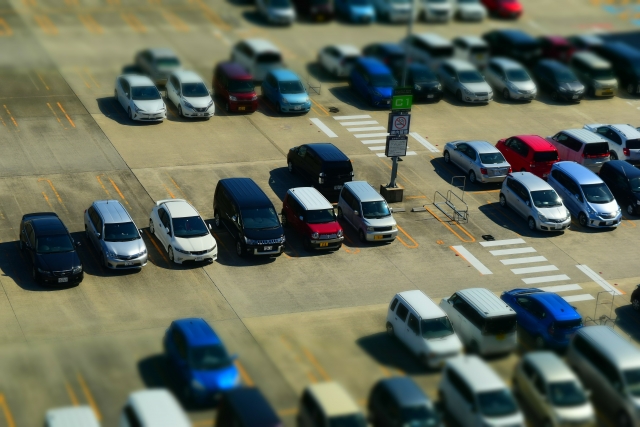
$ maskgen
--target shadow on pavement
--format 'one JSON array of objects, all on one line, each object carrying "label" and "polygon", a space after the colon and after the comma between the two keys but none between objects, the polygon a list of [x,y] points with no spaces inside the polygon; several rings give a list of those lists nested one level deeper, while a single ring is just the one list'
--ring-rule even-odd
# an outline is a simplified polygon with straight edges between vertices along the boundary
[{"label": "shadow on pavement", "polygon": [[421,364],[397,339],[389,336],[384,332],[381,332],[360,338],[355,342],[378,363],[383,366],[398,369],[408,374],[424,374],[427,368]]}]

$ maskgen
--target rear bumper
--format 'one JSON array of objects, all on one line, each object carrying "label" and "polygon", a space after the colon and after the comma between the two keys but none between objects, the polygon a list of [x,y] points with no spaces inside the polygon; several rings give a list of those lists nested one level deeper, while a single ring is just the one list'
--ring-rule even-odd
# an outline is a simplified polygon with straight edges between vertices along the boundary
[{"label": "rear bumper", "polygon": [[507,175],[497,176],[492,176],[490,177],[488,176],[483,175],[477,179],[481,182],[484,183],[501,183],[505,180],[506,176]]},{"label": "rear bumper", "polygon": [[615,96],[617,92],[617,88],[601,88],[599,89],[595,89],[594,92],[595,96],[600,97],[610,97]]}]

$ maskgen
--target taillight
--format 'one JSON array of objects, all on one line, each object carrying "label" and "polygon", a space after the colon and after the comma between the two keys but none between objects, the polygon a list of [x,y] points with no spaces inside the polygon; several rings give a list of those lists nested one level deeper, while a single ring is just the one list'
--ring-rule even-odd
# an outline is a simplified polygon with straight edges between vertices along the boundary
[{"label": "taillight", "polygon": [[321,173],[319,173],[318,183],[321,184],[325,183],[324,182],[324,179],[325,175],[322,171]]},{"label": "taillight", "polygon": [[509,167],[508,172],[508,174],[511,174],[512,173],[512,169],[513,168]]},{"label": "taillight", "polygon": [[597,158],[608,157],[609,155],[609,153],[607,152],[606,153],[592,154],[587,154],[583,153],[582,156],[584,158],[591,158],[589,159]]},{"label": "taillight", "polygon": [[480,171],[482,175],[487,175],[488,173],[487,169],[485,168],[481,168]]},{"label": "taillight", "polygon": [[623,154],[626,156],[630,156],[630,150],[627,148],[623,148]]}]

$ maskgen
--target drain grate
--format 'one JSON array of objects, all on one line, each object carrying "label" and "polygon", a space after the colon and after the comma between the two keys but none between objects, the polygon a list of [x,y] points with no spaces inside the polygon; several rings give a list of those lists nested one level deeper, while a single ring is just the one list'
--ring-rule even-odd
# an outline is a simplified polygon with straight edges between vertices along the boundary
[{"label": "drain grate", "polygon": [[491,235],[484,235],[480,236],[485,240],[488,241],[493,241],[496,239]]},{"label": "drain grate", "polygon": [[332,113],[337,113],[339,112],[339,108],[335,107],[328,107],[328,111]]}]

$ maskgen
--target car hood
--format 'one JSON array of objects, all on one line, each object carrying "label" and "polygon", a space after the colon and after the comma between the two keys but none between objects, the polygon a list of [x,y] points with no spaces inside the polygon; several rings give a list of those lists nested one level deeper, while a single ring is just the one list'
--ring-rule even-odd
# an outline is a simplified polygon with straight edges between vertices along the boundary
[{"label": "car hood", "polygon": [[429,351],[438,354],[450,354],[456,352],[461,352],[463,347],[461,342],[458,336],[454,333],[446,337],[433,339],[425,339],[426,342],[429,348]]},{"label": "car hood", "polygon": [[185,238],[175,237],[174,244],[178,247],[184,250],[191,251],[200,251],[209,250],[216,246],[215,240],[211,234],[207,234],[206,236],[189,238]]},{"label": "car hood", "polygon": [[133,102],[137,107],[145,112],[155,112],[159,111],[163,109],[164,103],[162,99],[156,100],[133,100]]},{"label": "car hood", "polygon": [[584,86],[579,81],[575,81],[573,82],[562,83],[558,84],[559,88],[563,88],[568,90],[571,91],[577,91],[584,90]]},{"label": "car hood", "polygon": [[483,416],[482,419],[485,424],[494,427],[506,427],[519,426],[524,425],[524,418],[519,409],[516,413],[510,415],[498,417],[489,417]]},{"label": "car hood", "polygon": [[351,5],[350,8],[351,13],[357,15],[374,15],[375,13],[373,6],[369,5],[365,6],[357,6]]},{"label": "car hood", "polygon": [[321,223],[313,224],[307,224],[308,228],[313,232],[317,232],[321,234],[335,234],[342,229],[338,222],[334,220],[334,222]]},{"label": "car hood", "polygon": [[145,244],[142,238],[131,241],[121,242],[110,242],[106,241],[104,242],[107,250],[118,255],[126,256],[137,255],[146,250]]},{"label": "car hood", "polygon": [[212,101],[212,99],[209,95],[204,97],[183,97],[183,100],[189,103],[195,107],[198,108],[205,108],[209,106]]},{"label": "car hood", "polygon": [[282,237],[284,233],[282,227],[281,226],[271,229],[244,229],[244,235],[248,238],[254,240],[267,240],[278,239]]},{"label": "car hood", "polygon": [[426,2],[425,4],[424,2],[424,7],[430,10],[435,11],[449,11],[452,9],[452,5],[449,3],[436,3]]},{"label": "car hood", "polygon": [[457,6],[458,10],[459,10],[466,13],[484,13],[485,11],[485,7],[478,3],[464,3],[462,4],[458,4]]},{"label": "car hood", "polygon": [[392,96],[393,94],[393,88],[391,87],[373,87],[374,90],[378,92],[381,96],[387,98]]},{"label": "car hood", "polygon": [[609,87],[616,87],[618,86],[618,82],[617,79],[613,78],[614,79],[594,79],[596,82],[604,86]]},{"label": "car hood", "polygon": [[462,83],[462,86],[466,88],[468,90],[475,93],[476,92],[492,92],[492,90],[490,86],[485,82],[480,82],[478,83]]},{"label": "car hood", "polygon": [[80,266],[81,262],[75,250],[74,251],[66,252],[42,254],[36,254],[37,265],[44,270],[51,271],[59,271],[70,270],[75,267]]},{"label": "car hood", "polygon": [[392,215],[389,215],[389,216],[381,218],[374,218],[370,219],[366,218],[363,218],[365,223],[370,226],[377,227],[386,227],[390,226],[394,227],[396,226],[396,222]]},{"label": "car hood", "polygon": [[544,216],[550,219],[563,220],[567,218],[567,213],[566,209],[563,204],[563,206],[558,206],[543,208],[536,208],[539,213]]},{"label": "car hood", "polygon": [[564,408],[556,407],[555,411],[558,418],[564,420],[577,422],[585,420],[590,418],[594,416],[594,412],[593,408],[591,404],[587,402],[585,404],[572,407]]},{"label": "car hood", "polygon": [[308,101],[308,94],[304,93],[297,93],[295,94],[281,94],[282,98],[286,100],[291,103],[304,103]]},{"label": "car hood", "polygon": [[280,16],[284,16],[291,17],[295,16],[295,12],[293,8],[268,8],[267,10],[269,14]]},{"label": "car hood", "polygon": [[591,208],[595,210],[598,214],[612,214],[618,211],[619,207],[618,203],[614,200],[611,202],[602,204],[592,203],[588,203]]},{"label": "car hood", "polygon": [[533,81],[529,80],[530,81],[514,82],[510,82],[519,90],[524,90],[528,91],[536,89],[536,85]]},{"label": "car hood", "polygon": [[237,386],[239,382],[239,371],[233,363],[228,366],[217,370],[201,371],[193,371],[192,374],[193,379],[197,381],[204,386],[205,389],[209,391],[226,390]]},{"label": "car hood", "polygon": [[392,11],[407,11],[407,12],[411,10],[411,4],[409,3],[391,3],[390,7]]}]

